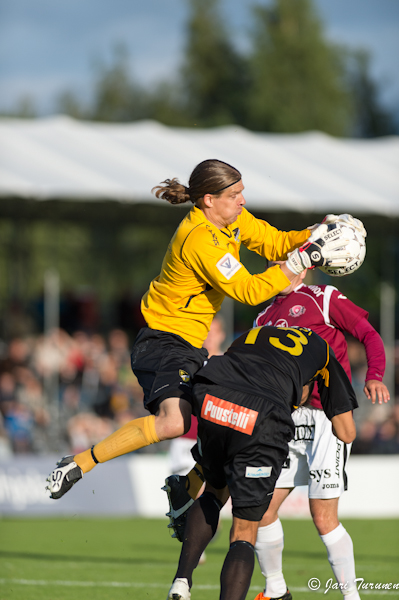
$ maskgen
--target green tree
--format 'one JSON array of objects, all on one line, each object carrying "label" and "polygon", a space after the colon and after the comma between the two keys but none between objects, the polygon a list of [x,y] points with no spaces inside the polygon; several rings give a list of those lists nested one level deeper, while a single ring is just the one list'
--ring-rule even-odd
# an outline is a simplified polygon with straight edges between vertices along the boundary
[{"label": "green tree", "polygon": [[62,114],[67,115],[76,119],[83,119],[87,118],[87,108],[84,107],[83,103],[80,99],[76,93],[70,90],[65,90],[58,95],[56,102],[57,112]]},{"label": "green tree", "polygon": [[110,66],[99,63],[96,70],[97,72],[94,86],[93,101],[92,107],[89,111],[88,117],[94,120],[124,122],[147,118],[147,94],[133,79],[130,73],[128,51],[124,45],[120,44],[115,48],[112,62]]},{"label": "green tree", "polygon": [[254,7],[254,15],[253,48],[250,59],[252,80],[248,126],[255,130],[275,132],[298,132],[308,130],[320,130],[333,135],[344,135],[348,129],[350,114],[349,95],[345,87],[343,53],[325,40],[323,28],[311,0],[275,0],[271,5]]},{"label": "green tree", "polygon": [[34,99],[31,95],[27,94],[23,94],[17,101],[11,110],[4,110],[0,112],[1,116],[3,116],[27,119],[32,119],[37,117],[37,112]]},{"label": "green tree", "polygon": [[152,119],[157,120],[167,125],[176,125],[187,126],[189,123],[186,116],[179,88],[179,82],[175,83],[171,81],[160,81],[150,90],[144,89],[135,82],[130,71],[130,57],[124,44],[119,44],[114,50],[110,65],[98,60],[95,69],[91,98],[85,105],[76,92],[66,90],[59,95],[57,102],[58,111],[77,119],[88,119],[112,122],[120,122],[135,121],[141,119]]},{"label": "green tree", "polygon": [[391,112],[381,104],[379,97],[379,89],[377,84],[370,74],[370,56],[368,52],[363,50],[357,50],[353,51],[348,51],[346,61],[348,72],[348,86],[351,93],[353,118],[352,119],[352,129],[351,134],[357,137],[368,138],[397,134],[398,130],[395,120]]},{"label": "green tree", "polygon": [[147,111],[147,117],[160,122],[168,126],[173,126],[190,127],[193,123],[192,117],[183,99],[182,86],[180,80],[175,81],[171,80],[165,80],[156,84],[148,94]]},{"label": "green tree", "polygon": [[174,125],[187,126],[189,123],[181,97],[180,83],[171,80],[158,82],[151,90],[142,88],[133,78],[130,71],[130,57],[124,44],[119,44],[114,50],[112,63],[108,66],[101,62],[97,63],[91,103],[87,110],[82,107],[75,95],[66,93],[61,98],[65,113],[78,118],[83,118],[111,122],[123,122],[136,121],[142,119],[153,119],[168,125]]},{"label": "green tree", "polygon": [[219,0],[190,0],[191,12],[187,29],[187,39],[186,50],[182,72],[182,84],[185,94],[188,110],[196,124],[202,126],[214,126],[235,123],[243,123],[245,113],[247,77],[246,61],[238,52],[229,37],[228,30],[220,13]]}]

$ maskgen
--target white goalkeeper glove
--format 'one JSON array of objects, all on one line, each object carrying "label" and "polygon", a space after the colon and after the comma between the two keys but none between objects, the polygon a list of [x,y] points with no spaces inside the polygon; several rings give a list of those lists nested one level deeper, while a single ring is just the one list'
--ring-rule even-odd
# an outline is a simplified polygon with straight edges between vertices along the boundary
[{"label": "white goalkeeper glove", "polygon": [[350,252],[345,248],[349,244],[349,240],[345,235],[345,229],[338,222],[329,224],[324,223],[318,226],[313,232],[306,242],[299,248],[288,254],[288,258],[286,262],[287,267],[295,274],[300,274],[303,270],[332,264],[340,266],[345,264],[346,258],[350,257]]},{"label": "white goalkeeper glove", "polygon": [[[329,214],[323,219],[322,223],[325,224],[338,223],[342,223],[351,226],[363,236],[366,239],[367,233],[363,224],[361,220],[354,218],[352,215],[344,213],[339,215]],[[313,231],[313,228],[308,228],[312,231]]]}]

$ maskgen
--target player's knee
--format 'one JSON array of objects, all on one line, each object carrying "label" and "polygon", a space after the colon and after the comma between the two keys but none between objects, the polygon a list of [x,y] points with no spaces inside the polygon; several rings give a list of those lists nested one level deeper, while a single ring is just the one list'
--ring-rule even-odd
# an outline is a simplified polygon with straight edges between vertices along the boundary
[{"label": "player's knee", "polygon": [[327,512],[322,512],[320,513],[313,514],[313,518],[314,524],[320,536],[321,535],[325,535],[336,528],[339,524],[338,518],[334,512],[329,513]]},{"label": "player's knee", "polygon": [[230,545],[230,550],[234,550],[235,548],[238,553],[239,553],[243,551],[250,554],[254,554],[255,550],[255,549],[254,545],[249,542],[248,541],[239,539],[239,540],[232,541]]},{"label": "player's knee", "polygon": [[278,520],[278,512],[273,510],[270,510],[270,506],[269,508],[264,514],[260,522],[259,526],[261,527],[265,527],[271,525]]},{"label": "player's knee", "polygon": [[173,439],[181,436],[189,430],[185,426],[185,422],[182,416],[170,415],[163,417],[162,419],[158,417],[157,428],[158,436],[163,440]]}]

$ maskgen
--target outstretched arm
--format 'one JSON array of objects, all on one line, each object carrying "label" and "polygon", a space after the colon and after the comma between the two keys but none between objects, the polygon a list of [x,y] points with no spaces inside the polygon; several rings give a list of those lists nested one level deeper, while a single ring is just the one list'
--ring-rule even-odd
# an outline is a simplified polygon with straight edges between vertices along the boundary
[{"label": "outstretched arm", "polygon": [[362,318],[351,333],[364,345],[366,353],[368,368],[365,385],[363,389],[366,396],[374,405],[377,399],[379,404],[390,401],[390,394],[388,389],[382,380],[385,369],[385,355],[384,346],[381,338],[377,331],[370,325],[366,318]]}]

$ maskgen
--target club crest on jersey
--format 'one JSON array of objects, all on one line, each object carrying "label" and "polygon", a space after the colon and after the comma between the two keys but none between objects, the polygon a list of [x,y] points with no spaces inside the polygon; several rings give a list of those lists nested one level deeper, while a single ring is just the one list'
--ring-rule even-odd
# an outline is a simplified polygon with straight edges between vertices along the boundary
[{"label": "club crest on jersey", "polygon": [[217,268],[224,277],[228,280],[242,267],[241,263],[230,253],[226,253],[216,264]]},{"label": "club crest on jersey", "polygon": [[300,305],[295,305],[289,309],[289,316],[294,317],[298,317],[302,315],[306,312],[306,308],[304,306]]},{"label": "club crest on jersey", "polygon": [[240,240],[240,230],[239,228],[235,228],[233,231],[234,235],[234,238],[236,242],[239,242]]},{"label": "club crest on jersey", "polygon": [[179,371],[179,375],[182,380],[184,383],[188,383],[190,380],[190,375],[185,371],[181,369]]},{"label": "club crest on jersey", "polygon": [[239,431],[248,435],[252,435],[258,412],[253,410],[210,395],[206,394],[202,405],[201,414],[201,418],[226,427]]}]

